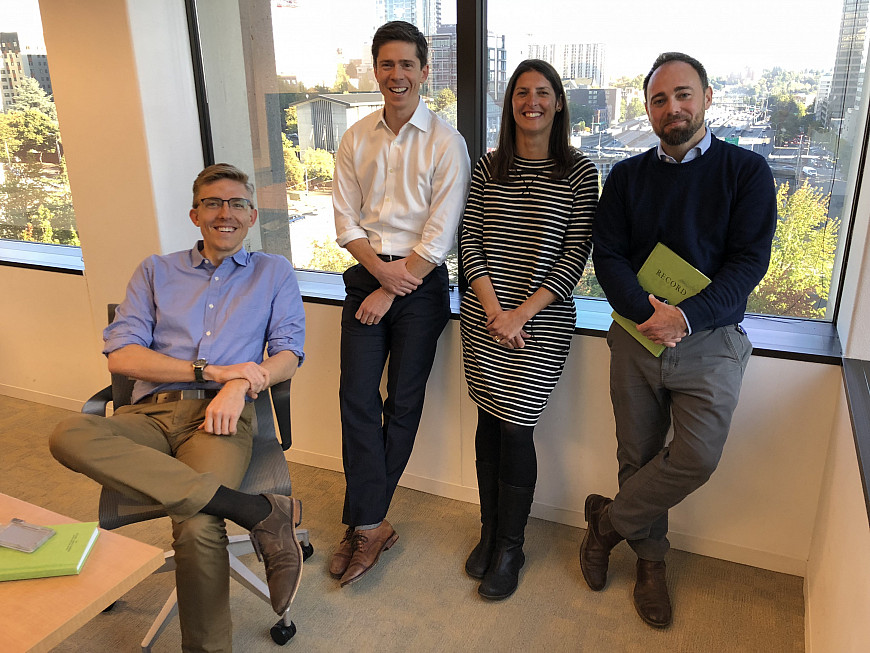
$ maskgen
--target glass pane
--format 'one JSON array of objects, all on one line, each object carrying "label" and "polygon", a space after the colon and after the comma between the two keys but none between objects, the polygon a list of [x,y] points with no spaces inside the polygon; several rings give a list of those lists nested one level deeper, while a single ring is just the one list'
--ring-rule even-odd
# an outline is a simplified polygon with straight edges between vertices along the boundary
[{"label": "glass pane", "polygon": [[[238,160],[243,143],[233,141],[232,122],[242,113],[251,126],[251,167],[257,170],[258,202],[262,220],[264,198],[260,190],[270,183],[269,210],[283,222],[275,221],[270,229],[261,226],[262,248],[288,255],[298,269],[341,272],[355,260],[336,244],[331,194],[335,153],[346,129],[361,118],[384,107],[371,60],[371,39],[379,25],[398,18],[413,23],[430,39],[430,77],[422,89],[426,102],[446,120],[456,125],[456,43],[455,14],[437,0],[312,0],[259,0],[239,5],[243,32],[253,32],[257,45],[253,52],[241,51],[249,107],[234,114],[214,100],[226,77],[227,61],[232,55],[225,36],[227,12],[199,2],[200,27],[217,159]],[[289,229],[289,241],[278,240],[273,234],[282,226]],[[456,252],[448,260],[455,282]],[[260,110],[266,115],[263,121],[248,120]],[[271,23],[271,34],[262,27]],[[227,87],[227,96],[236,91]]]},{"label": "glass pane", "polygon": [[[520,60],[533,57],[548,60],[563,76],[573,128],[572,143],[586,153],[598,167],[603,182],[615,162],[653,147],[658,143],[644,112],[642,81],[658,53],[677,49],[698,58],[706,67],[713,89],[713,104],[705,118],[716,137],[760,153],[769,163],[778,187],[779,221],[770,270],[749,301],[749,312],[830,320],[841,245],[841,223],[848,217],[856,181],[856,156],[863,143],[866,100],[862,100],[867,47],[867,0],[821,0],[811,3],[735,0],[724,15],[721,2],[701,0],[663,17],[660,6],[640,0],[618,0],[614,3],[577,3],[570,0],[541,0],[530,13],[520,0],[489,0],[488,11],[490,38],[504,39],[508,77]],[[575,293],[595,297],[603,296],[590,263]],[[488,110],[489,148],[501,116]],[[490,102],[500,108],[504,100],[490,92]]]},{"label": "glass pane", "polygon": [[[62,139],[52,95],[48,61],[43,41],[41,20],[37,0],[22,0],[12,2],[2,1],[2,20],[0,36],[0,54],[2,58],[0,73],[0,207],[0,240],[42,244],[26,254],[26,260],[32,264],[53,267],[70,267],[61,261],[69,256],[69,245],[78,248],[79,244],[71,195],[63,154]],[[62,258],[54,256],[43,245],[64,246]],[[82,269],[78,259],[73,267]]]}]

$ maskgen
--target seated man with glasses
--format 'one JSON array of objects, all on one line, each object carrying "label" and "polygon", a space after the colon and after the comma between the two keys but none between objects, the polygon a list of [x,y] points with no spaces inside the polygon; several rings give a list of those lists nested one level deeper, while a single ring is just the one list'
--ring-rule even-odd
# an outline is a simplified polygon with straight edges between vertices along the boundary
[{"label": "seated man with glasses", "polygon": [[258,216],[252,201],[254,190],[245,173],[226,163],[205,168],[194,181],[191,219],[203,236],[192,250],[148,257],[136,270],[114,320],[103,332],[109,371],[136,378],[130,406],[120,407],[111,418],[77,415],[60,422],[49,440],[52,454],[60,463],[126,495],[151,499],[161,504],[172,518],[179,613],[184,650],[231,651],[232,631],[229,608],[229,566],[224,518],[249,529],[265,563],[272,605],[279,616],[287,609],[299,586],[303,555],[294,531],[301,518],[301,503],[293,497],[243,494],[237,491],[249,463],[252,445],[253,398],[273,385],[291,377],[303,360],[304,312],[294,270],[286,257],[244,250],[243,240]]}]

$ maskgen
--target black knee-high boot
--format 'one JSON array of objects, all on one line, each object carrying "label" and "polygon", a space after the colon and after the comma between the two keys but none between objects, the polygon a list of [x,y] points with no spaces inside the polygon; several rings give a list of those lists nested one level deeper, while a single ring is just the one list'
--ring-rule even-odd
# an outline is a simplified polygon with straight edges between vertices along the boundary
[{"label": "black knee-high boot", "polygon": [[498,499],[498,518],[496,544],[490,565],[478,590],[479,594],[487,599],[500,600],[508,597],[517,589],[519,572],[525,561],[523,550],[524,533],[534,494],[534,487],[516,487],[500,481]]},{"label": "black knee-high boot", "polygon": [[466,561],[465,568],[468,575],[477,579],[483,579],[491,561],[496,542],[498,515],[499,486],[498,481],[498,464],[478,461],[476,465],[480,500],[481,524],[481,533],[480,540],[474,548]]}]

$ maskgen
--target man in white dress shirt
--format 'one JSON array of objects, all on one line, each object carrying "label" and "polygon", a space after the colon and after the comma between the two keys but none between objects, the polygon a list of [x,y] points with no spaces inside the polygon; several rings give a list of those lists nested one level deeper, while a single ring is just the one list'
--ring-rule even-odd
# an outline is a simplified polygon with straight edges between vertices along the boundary
[{"label": "man in white dress shirt", "polygon": [[[380,26],[373,39],[371,52],[385,109],[366,116],[345,132],[337,152],[333,192],[337,240],[359,263],[343,273],[347,292],[342,315],[340,404],[346,489],[342,521],[348,528],[330,563],[330,571],[344,586],[361,578],[399,537],[385,518],[397,483],[411,454],[422,411],[426,382],[434,361],[437,341],[449,318],[448,275],[444,261],[454,242],[466,195],[470,166],[463,136],[428,109],[419,94],[428,74],[426,38],[416,27],[400,20]],[[387,398],[382,400],[379,383],[388,357]]]}]

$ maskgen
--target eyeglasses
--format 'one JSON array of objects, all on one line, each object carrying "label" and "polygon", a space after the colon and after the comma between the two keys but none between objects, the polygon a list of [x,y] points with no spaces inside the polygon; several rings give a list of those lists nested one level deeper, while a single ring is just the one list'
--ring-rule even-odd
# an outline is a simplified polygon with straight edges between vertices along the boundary
[{"label": "eyeglasses", "polygon": [[226,202],[231,212],[244,212],[252,207],[252,202],[245,198],[238,198],[223,199],[215,197],[210,197],[199,200],[199,205],[209,211],[219,211]]}]

